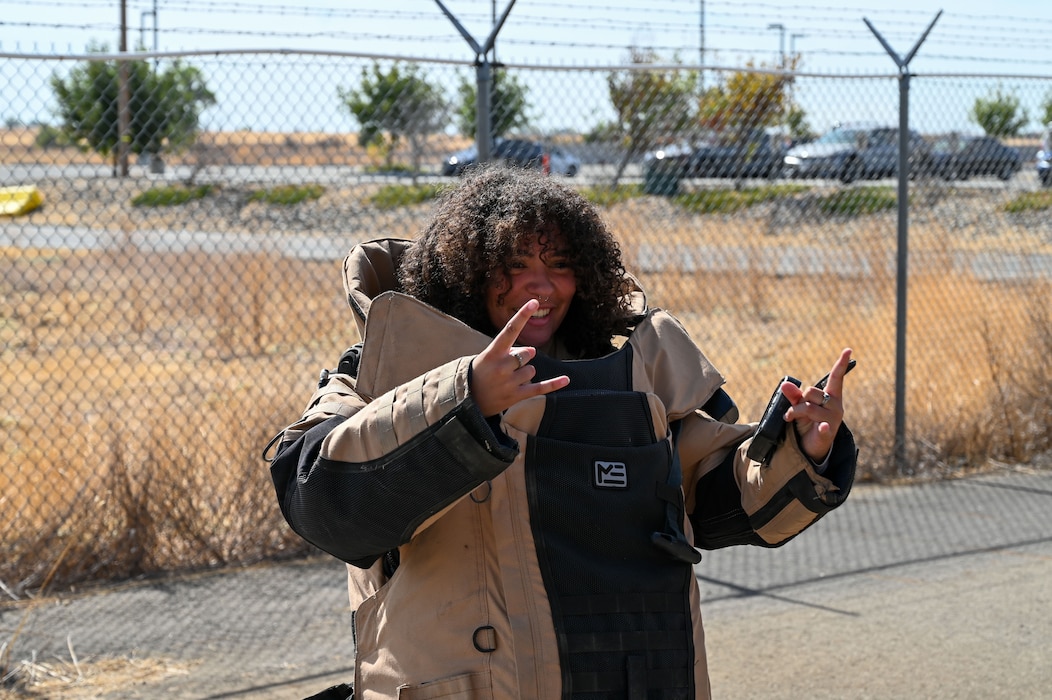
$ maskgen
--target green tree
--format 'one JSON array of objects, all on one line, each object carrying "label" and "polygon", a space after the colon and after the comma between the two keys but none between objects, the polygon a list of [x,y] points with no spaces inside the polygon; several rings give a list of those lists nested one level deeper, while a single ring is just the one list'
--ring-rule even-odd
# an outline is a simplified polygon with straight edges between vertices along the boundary
[{"label": "green tree", "polygon": [[391,167],[394,152],[403,136],[410,144],[414,176],[419,169],[424,140],[428,134],[441,130],[448,121],[447,112],[448,106],[438,89],[428,82],[417,64],[396,62],[386,71],[375,60],[369,68],[362,68],[359,87],[351,89],[337,88],[338,96],[360,126],[358,141],[363,147],[372,144],[380,146],[384,155],[385,166]]},{"label": "green tree", "polygon": [[1019,97],[1005,93],[999,88],[987,98],[977,98],[970,115],[971,119],[976,123],[989,135],[997,137],[1013,136],[1017,135],[1029,120],[1026,110],[1021,108]]},{"label": "green tree", "polygon": [[[497,69],[492,72],[491,93],[491,136],[496,138],[527,126],[530,121],[527,112],[528,104],[528,89],[513,75],[503,70]],[[458,87],[459,103],[456,114],[457,130],[464,136],[474,137],[477,132],[477,82],[462,77]]]},{"label": "green tree", "polygon": [[1052,124],[1052,91],[1046,97],[1041,107],[1042,111],[1042,125],[1047,125]]},{"label": "green tree", "polygon": [[807,116],[805,110],[794,103],[787,109],[785,117],[785,123],[789,131],[789,135],[794,141],[801,142],[811,141],[817,136],[807,120]]},{"label": "green tree", "polygon": [[678,134],[694,120],[693,92],[698,79],[693,71],[646,69],[646,65],[659,63],[659,57],[654,51],[631,48],[629,57],[631,64],[641,68],[611,73],[607,78],[610,99],[618,118],[618,129],[627,147],[613,179],[613,185],[616,186],[628,162],[663,138]]},{"label": "green tree", "polygon": [[[143,60],[130,60],[128,68],[128,103],[130,116],[128,142],[129,152],[156,154],[166,151],[178,151],[192,144],[198,132],[200,117],[204,109],[217,103],[215,97],[207,87],[202,73],[196,68],[174,61],[162,70]],[[119,61],[89,61],[73,68],[65,79],[52,75],[51,83],[57,102],[62,134],[71,142],[104,155],[115,152],[120,137],[118,119]],[[91,45],[88,52],[103,53],[108,50],[105,45]]]},{"label": "green tree", "polygon": [[699,100],[698,111],[699,121],[704,128],[729,135],[734,140],[746,139],[758,129],[782,123],[793,113],[789,93],[792,83],[791,73],[795,68],[795,58],[790,61],[785,73],[771,73],[753,70],[754,66],[751,61],[746,66],[748,70],[734,72],[719,84],[703,92]]}]

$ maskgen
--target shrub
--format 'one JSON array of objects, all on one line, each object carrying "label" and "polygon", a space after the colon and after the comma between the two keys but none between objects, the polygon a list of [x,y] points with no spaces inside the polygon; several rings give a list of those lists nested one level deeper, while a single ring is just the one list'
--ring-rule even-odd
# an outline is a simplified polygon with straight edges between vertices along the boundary
[{"label": "shrub", "polygon": [[817,203],[820,210],[828,214],[854,216],[877,213],[895,208],[898,200],[896,191],[890,187],[862,187],[864,188],[842,189],[830,195],[820,198]]},{"label": "shrub", "polygon": [[180,186],[176,185],[149,189],[132,198],[132,205],[138,207],[155,207],[180,205],[193,200],[202,199],[212,193],[216,186],[211,185],[199,185],[191,187]]},{"label": "shrub", "polygon": [[250,201],[260,201],[271,204],[286,205],[293,205],[309,199],[314,200],[318,199],[325,193],[325,188],[319,184],[308,184],[306,185],[284,185],[252,192],[249,197]]},{"label": "shrub", "polygon": [[446,186],[442,185],[427,184],[425,185],[388,185],[383,187],[369,199],[370,203],[382,209],[392,209],[398,207],[421,203],[435,199],[443,192]]}]

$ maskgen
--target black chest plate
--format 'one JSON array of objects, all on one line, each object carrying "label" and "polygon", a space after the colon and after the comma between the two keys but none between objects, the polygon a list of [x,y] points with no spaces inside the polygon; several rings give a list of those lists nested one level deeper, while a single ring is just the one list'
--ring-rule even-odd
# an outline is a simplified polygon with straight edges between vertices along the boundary
[{"label": "black chest plate", "polygon": [[693,646],[688,591],[692,567],[654,544],[655,534],[667,531],[670,504],[682,516],[682,495],[671,435],[656,435],[646,395],[630,388],[632,349],[628,346],[602,359],[561,363],[544,357],[538,368],[538,376],[570,375],[570,387],[549,395],[538,435],[527,440],[526,470],[531,522],[560,645],[564,698],[693,698]]}]

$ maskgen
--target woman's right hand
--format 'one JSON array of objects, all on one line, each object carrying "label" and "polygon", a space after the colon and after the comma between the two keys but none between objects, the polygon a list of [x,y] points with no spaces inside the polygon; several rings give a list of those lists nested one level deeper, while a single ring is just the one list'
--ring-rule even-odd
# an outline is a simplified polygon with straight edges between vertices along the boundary
[{"label": "woman's right hand", "polygon": [[529,346],[514,346],[515,342],[528,320],[539,307],[539,301],[532,299],[522,306],[485,349],[473,359],[471,366],[470,393],[485,417],[490,417],[501,413],[522,400],[555,391],[569,385],[569,377],[564,375],[535,383],[531,382],[537,370],[528,363],[536,356],[536,349]]}]

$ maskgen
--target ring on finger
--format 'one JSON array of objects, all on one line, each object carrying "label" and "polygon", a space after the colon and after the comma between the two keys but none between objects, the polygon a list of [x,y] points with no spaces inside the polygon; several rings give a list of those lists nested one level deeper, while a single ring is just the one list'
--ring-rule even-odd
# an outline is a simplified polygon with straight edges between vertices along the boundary
[{"label": "ring on finger", "polygon": [[521,369],[525,364],[524,357],[526,353],[523,349],[510,354],[516,359],[518,365],[517,369]]},{"label": "ring on finger", "polygon": [[819,405],[825,406],[829,401],[831,397],[829,393],[828,393],[824,391],[822,393],[822,397],[821,404]]}]

